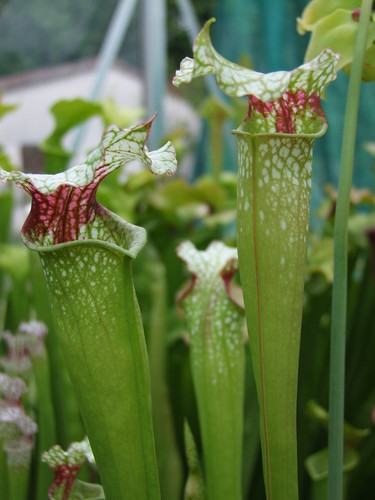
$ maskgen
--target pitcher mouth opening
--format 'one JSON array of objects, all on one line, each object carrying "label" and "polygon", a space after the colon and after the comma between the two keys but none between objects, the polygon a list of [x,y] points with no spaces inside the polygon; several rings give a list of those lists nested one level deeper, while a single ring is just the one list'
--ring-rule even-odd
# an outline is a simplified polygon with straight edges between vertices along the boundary
[{"label": "pitcher mouth opening", "polygon": [[147,234],[145,229],[125,221],[113,213],[104,209],[105,213],[106,238],[87,237],[59,243],[54,243],[46,244],[45,242],[42,244],[30,237],[30,233],[26,233],[22,231],[21,236],[23,243],[31,250],[41,253],[58,251],[59,250],[76,246],[98,246],[129,257],[134,259],[142,249],[146,243],[147,238]]},{"label": "pitcher mouth opening", "polygon": [[327,131],[328,127],[327,123],[324,121],[321,125],[320,129],[313,133],[297,133],[299,134],[291,133],[265,132],[253,132],[246,130],[244,121],[238,128],[231,131],[233,135],[248,137],[259,138],[274,138],[276,137],[282,140],[283,138],[296,139],[316,139],[324,136]]}]

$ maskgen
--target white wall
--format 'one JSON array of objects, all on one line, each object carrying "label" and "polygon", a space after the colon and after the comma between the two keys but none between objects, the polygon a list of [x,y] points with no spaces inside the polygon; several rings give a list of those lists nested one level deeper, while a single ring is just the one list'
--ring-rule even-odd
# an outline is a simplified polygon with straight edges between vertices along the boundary
[{"label": "white wall", "polygon": [[[37,145],[48,136],[54,127],[53,118],[49,111],[52,104],[61,99],[72,99],[78,97],[88,98],[95,73],[91,70],[80,72],[76,74],[66,75],[55,80],[41,81],[13,88],[6,88],[3,92],[3,103],[18,104],[19,108],[3,117],[0,121],[0,142],[17,165],[21,167],[20,148],[24,145]],[[103,98],[112,97],[119,106],[126,107],[133,109],[141,107],[143,100],[143,84],[141,78],[132,72],[125,70],[121,67],[114,67],[108,75],[102,93]],[[167,131],[182,125],[187,125],[193,137],[199,135],[200,125],[199,118],[189,105],[175,94],[169,93],[165,100],[165,118]],[[90,123],[80,152],[76,160],[82,159],[86,151],[97,144],[100,139],[103,127],[100,119],[92,119]],[[73,134],[69,134],[66,142],[67,147],[73,143]],[[153,126],[157,126],[157,120]]]}]

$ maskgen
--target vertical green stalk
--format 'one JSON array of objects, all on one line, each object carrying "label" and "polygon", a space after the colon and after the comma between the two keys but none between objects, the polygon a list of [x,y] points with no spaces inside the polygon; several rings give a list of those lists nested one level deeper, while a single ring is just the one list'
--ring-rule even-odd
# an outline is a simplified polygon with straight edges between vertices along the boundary
[{"label": "vertical green stalk", "polygon": [[148,340],[148,351],[150,364],[152,407],[156,450],[159,471],[161,494],[163,500],[175,500],[180,494],[182,482],[182,466],[175,439],[171,410],[166,380],[167,319],[168,315],[167,296],[167,285],[165,268],[155,252],[150,252],[147,273],[151,281],[150,288],[150,317],[146,327],[146,336]]},{"label": "vertical green stalk", "polygon": [[156,174],[172,173],[176,170],[175,150],[169,142],[157,151],[148,151],[145,144],[153,120],[128,129],[111,126],[104,133],[102,142],[82,164],[56,175],[37,175],[0,171],[0,181],[12,180],[32,196],[32,209],[22,229],[23,242],[31,249],[39,253],[47,284],[55,328],[76,393],[84,424],[91,443],[107,499],[134,498],[141,500],[158,500],[160,496],[152,422],[148,359],[139,308],[133,284],[131,262],[145,244],[145,231],[122,220],[96,202],[96,192],[99,184],[109,173],[130,161],[139,160]]},{"label": "vertical green stalk", "polygon": [[0,500],[7,500],[8,496],[8,481],[7,470],[6,455],[4,449],[4,440],[1,436],[0,439],[0,486],[1,484],[0,493]]},{"label": "vertical green stalk", "polygon": [[[11,224],[11,217],[13,205],[12,189],[5,189],[0,186],[0,244],[5,243],[9,241],[9,231]],[[9,284],[9,278],[4,271],[0,264],[0,330],[4,330],[5,317],[7,305],[8,295],[7,289]],[[0,245],[0,262],[1,260],[2,249]]]},{"label": "vertical green stalk", "polygon": [[201,111],[202,116],[207,119],[209,128],[209,149],[211,157],[212,174],[214,179],[218,181],[223,169],[224,156],[223,152],[224,134],[224,127],[226,120],[232,115],[231,110],[229,105],[215,97],[208,97],[205,102],[202,110]]},{"label": "vertical green stalk", "polygon": [[[56,433],[55,418],[52,401],[51,383],[49,361],[44,343],[47,332],[46,326],[42,322],[31,321],[27,323],[21,323],[18,333],[26,335],[28,342],[27,342],[37,390],[37,421],[38,425],[37,454],[37,463],[39,464],[43,452],[47,450],[56,443]],[[48,497],[48,492],[52,479],[52,473],[46,468],[42,466],[38,466],[35,481],[36,485],[35,496],[35,500],[44,500]]]},{"label": "vertical green stalk", "polygon": [[352,179],[359,98],[364,56],[366,49],[367,33],[373,0],[364,0],[362,5],[357,38],[349,83],[342,143],[340,172],[334,231],[334,278],[332,296],[332,312],[330,362],[330,379],[329,410],[330,414],[329,429],[329,455],[328,500],[341,500],[343,493],[343,436],[344,414],[345,364],[346,324],[347,290],[347,233],[350,193]]},{"label": "vertical green stalk", "polygon": [[17,377],[12,377],[0,372],[0,392],[1,396],[0,405],[0,486],[0,500],[9,500],[8,458],[5,449],[8,440],[18,434],[20,425],[23,429],[28,428],[35,432],[37,427],[25,416],[22,404],[21,399],[27,390],[27,386],[23,380]]},{"label": "vertical green stalk", "polygon": [[9,495],[8,500],[27,500],[28,496],[30,479],[30,473],[31,455],[32,443],[29,439],[19,438],[6,443],[5,448],[7,454],[8,468],[8,479]]},{"label": "vertical green stalk", "polygon": [[7,464],[7,458],[6,453],[4,448],[5,440],[4,436],[2,434],[0,437],[0,486],[1,484],[0,493],[0,500],[8,500],[9,496],[8,471]]},{"label": "vertical green stalk", "polygon": [[30,476],[30,465],[10,465],[8,461],[8,477],[9,493],[8,500],[27,500],[28,496],[28,492]]},{"label": "vertical green stalk", "polygon": [[37,431],[37,424],[25,413],[21,399],[27,389],[26,385],[23,380],[17,377],[11,377],[0,372],[0,390],[2,397],[0,408],[0,441],[6,457],[6,463],[7,477],[5,481],[1,483],[0,498],[7,500],[27,500],[29,493],[29,480],[30,476],[31,454],[33,446],[34,436]]},{"label": "vertical green stalk", "polygon": [[[50,373],[47,357],[32,358],[32,365],[37,387],[38,409],[38,426],[39,430],[37,443],[38,445],[37,456],[39,460],[43,452],[56,442],[56,433],[54,415],[51,396]],[[36,483],[37,487],[36,492],[36,500],[45,500],[52,477],[51,472],[38,464]]]},{"label": "vertical green stalk", "polygon": [[208,500],[240,500],[242,496],[241,486],[244,384],[244,317],[243,310],[234,300],[230,280],[237,269],[237,250],[226,246],[220,242],[213,242],[206,251],[197,251],[191,242],[185,242],[178,247],[178,254],[187,264],[192,276],[192,281],[180,295],[180,302],[185,312],[190,339],[190,361],[198,407],[199,421],[202,437],[205,480]]},{"label": "vertical green stalk", "polygon": [[23,419],[22,415],[18,421],[18,425],[24,426],[23,431],[27,431],[20,437],[16,437],[6,440],[4,447],[7,457],[8,479],[8,500],[27,500],[29,494],[30,480],[31,453],[33,446],[33,435],[35,432],[35,425],[26,415]]},{"label": "vertical green stalk", "polygon": [[[238,132],[239,144],[239,175],[237,221],[237,235],[241,278],[248,321],[249,336],[258,393],[261,419],[260,423],[265,483],[268,498],[298,499],[296,412],[299,349],[302,314],[308,222],[310,200],[308,187],[311,179],[311,166],[313,138],[301,138],[293,135],[280,137],[254,136]],[[274,155],[283,163],[282,169],[275,169],[275,178],[271,182],[274,190],[267,189],[267,177],[272,180],[272,168],[267,175],[263,173],[267,159],[271,162]],[[285,165],[279,151],[283,148],[291,155],[292,151],[299,151],[292,161],[299,166],[295,173]],[[276,140],[280,142],[278,149]]]}]

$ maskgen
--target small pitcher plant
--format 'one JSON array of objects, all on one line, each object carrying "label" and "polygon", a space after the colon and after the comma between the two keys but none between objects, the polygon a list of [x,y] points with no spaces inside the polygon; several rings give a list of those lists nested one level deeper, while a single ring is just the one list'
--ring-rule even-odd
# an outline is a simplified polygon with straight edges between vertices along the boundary
[{"label": "small pitcher plant", "polygon": [[[82,442],[73,442],[65,452],[59,445],[55,445],[43,453],[41,460],[53,470],[54,474],[54,478],[47,497],[51,500],[62,500],[69,499],[71,494],[80,483],[76,478],[82,466],[85,462],[94,463],[94,459],[89,441],[86,437]],[[99,498],[99,493],[102,493],[99,485],[93,485],[94,492],[97,489],[95,498]],[[100,497],[104,499],[104,495]]]},{"label": "small pitcher plant", "polygon": [[19,172],[0,171],[0,180],[13,182],[32,196],[31,211],[22,229],[22,238],[27,247],[39,253],[46,278],[54,319],[55,327],[77,395],[84,424],[91,442],[107,500],[123,498],[156,499],[160,498],[151,414],[150,388],[147,355],[141,319],[132,279],[131,262],[142,248],[146,239],[144,229],[125,222],[96,202],[96,192],[100,182],[111,172],[134,160],[138,160],[157,174],[172,174],[177,167],[173,146],[169,143],[157,151],[149,152],[145,144],[152,121],[127,129],[112,126],[104,133],[102,142],[88,157],[84,163],[56,175],[30,175]]},{"label": "small pitcher plant", "polygon": [[2,397],[0,401],[0,463],[1,485],[1,495],[10,500],[14,500],[25,498],[27,494],[29,481],[32,451],[34,444],[34,436],[37,431],[37,425],[25,412],[22,399],[27,390],[27,386],[21,378],[10,376],[0,372],[0,393]]},{"label": "small pitcher plant", "polygon": [[[12,334],[9,330],[3,333],[3,338],[7,346],[7,353],[0,359],[0,363],[7,374],[16,376],[11,385],[17,386],[18,379],[18,386],[22,379],[31,385],[35,383],[37,398],[36,409],[36,420],[38,425],[37,456],[39,460],[43,452],[56,442],[56,432],[52,400],[49,365],[45,344],[45,338],[47,334],[47,329],[44,323],[36,321],[21,322],[16,333]],[[37,500],[42,500],[46,498],[51,479],[50,471],[43,467],[38,467],[37,476],[34,481]]]},{"label": "small pitcher plant", "polygon": [[238,268],[236,249],[228,247],[220,242],[214,242],[204,251],[198,251],[191,242],[185,242],[178,247],[177,253],[186,263],[192,277],[190,284],[180,294],[179,301],[186,315],[190,342],[190,358],[202,436],[205,477],[208,500],[232,499],[240,500],[242,496],[241,488],[244,382],[244,310],[236,301],[231,280]]},{"label": "small pitcher plant", "polygon": [[328,83],[336,78],[335,67],[340,56],[329,50],[324,50],[314,60],[289,72],[282,71],[264,75],[229,62],[217,53],[211,43],[209,31],[212,20],[207,22],[194,43],[194,59],[185,58],[173,81],[176,86],[203,75],[215,74],[219,86],[227,95],[235,97],[247,96],[249,101],[248,115],[242,125],[234,132],[238,138],[239,174],[237,196],[237,238],[240,273],[260,409],[261,433],[264,475],[267,499],[298,499],[296,411],[299,353],[310,202],[313,142],[325,133],[327,125],[320,103],[320,97]]}]

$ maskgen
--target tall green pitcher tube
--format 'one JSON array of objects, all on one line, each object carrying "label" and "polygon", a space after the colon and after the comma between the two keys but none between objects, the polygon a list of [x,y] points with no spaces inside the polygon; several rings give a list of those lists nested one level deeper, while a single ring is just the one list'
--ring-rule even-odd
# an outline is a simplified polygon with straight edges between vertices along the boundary
[{"label": "tall green pitcher tube", "polygon": [[218,54],[213,47],[209,36],[210,20],[196,38],[194,46],[194,59],[184,58],[174,80],[175,85],[189,82],[196,77],[214,73],[220,88],[232,97],[248,96],[249,110],[244,122],[237,130],[239,162],[237,199],[237,241],[240,274],[260,409],[261,439],[265,487],[268,500],[294,500],[298,498],[296,418],[299,351],[310,200],[313,144],[315,139],[325,133],[327,125],[320,103],[320,96],[329,82],[335,79],[338,56],[326,48],[313,60],[289,72],[281,71],[264,75],[231,63]]},{"label": "tall green pitcher tube", "polygon": [[235,299],[236,289],[231,279],[238,269],[237,251],[218,241],[212,242],[205,251],[198,251],[191,242],[185,241],[177,249],[177,253],[186,263],[191,275],[191,282],[179,295],[179,302],[185,313],[189,333],[190,361],[198,409],[203,451],[204,475],[208,500],[240,500],[242,496],[241,486],[244,384],[244,319],[243,308]]},{"label": "tall green pitcher tube", "polygon": [[11,180],[32,195],[32,208],[22,230],[22,239],[29,248],[39,253],[44,271],[53,312],[55,327],[77,395],[84,424],[91,443],[107,499],[134,498],[147,500],[160,498],[151,413],[150,387],[147,355],[141,319],[132,279],[131,262],[142,248],[146,240],[145,230],[127,223],[96,202],[96,190],[102,179],[112,171],[133,160],[141,161],[155,173],[173,173],[176,167],[174,149],[169,143],[158,151],[150,152],[144,146],[152,121],[124,130],[114,126],[106,131],[99,147],[94,150],[83,164],[56,175],[29,175],[18,172],[0,172],[1,180]]},{"label": "tall green pitcher tube", "polygon": [[[279,139],[238,132],[239,178],[237,212],[237,238],[240,268],[253,362],[256,379],[261,418],[261,436],[265,482],[268,498],[298,499],[296,419],[298,368],[299,352],[310,201],[311,161],[313,138],[283,137]],[[278,152],[288,150],[288,158],[294,158],[289,169]],[[292,151],[298,151],[298,157],[289,156]]]}]

